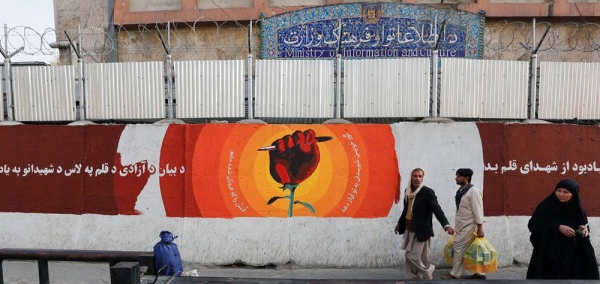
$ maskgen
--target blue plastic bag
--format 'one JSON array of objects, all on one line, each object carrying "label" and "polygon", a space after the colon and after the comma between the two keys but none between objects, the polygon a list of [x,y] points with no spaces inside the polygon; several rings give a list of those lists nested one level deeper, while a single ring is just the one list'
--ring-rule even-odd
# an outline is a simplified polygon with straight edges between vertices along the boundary
[{"label": "blue plastic bag", "polygon": [[177,236],[174,237],[172,233],[168,231],[162,231],[159,235],[162,240],[154,246],[155,268],[157,271],[166,265],[167,266],[164,270],[160,271],[159,275],[176,276],[181,276],[183,269],[181,258],[177,244],[173,243],[173,241]]}]

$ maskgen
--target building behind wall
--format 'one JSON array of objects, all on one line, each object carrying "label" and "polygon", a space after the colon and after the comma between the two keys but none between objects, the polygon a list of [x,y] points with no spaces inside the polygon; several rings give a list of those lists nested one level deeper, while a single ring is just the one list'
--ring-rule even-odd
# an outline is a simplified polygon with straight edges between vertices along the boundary
[{"label": "building behind wall", "polygon": [[[485,11],[484,59],[527,60],[530,52],[524,48],[532,46],[532,19],[536,19],[536,41],[540,40],[547,25],[552,27],[539,50],[539,61],[600,62],[600,3],[594,0],[570,0],[558,1],[536,0],[442,0],[368,1],[338,0],[306,0],[302,1],[282,0],[179,0],[175,1],[163,0],[55,0],[56,29],[59,40],[66,40],[65,29],[75,36],[80,28],[87,62],[109,62],[154,61],[163,60],[166,54],[158,35],[159,31],[166,42],[171,44],[173,60],[214,60],[245,59],[250,48],[255,58],[260,58],[260,16],[271,17],[312,7],[357,3],[374,3],[379,2],[400,3],[476,13]],[[70,64],[71,56],[69,50],[61,50],[61,62]],[[115,27],[114,40],[111,39],[111,27]],[[249,37],[249,27],[252,20],[252,33]]]}]

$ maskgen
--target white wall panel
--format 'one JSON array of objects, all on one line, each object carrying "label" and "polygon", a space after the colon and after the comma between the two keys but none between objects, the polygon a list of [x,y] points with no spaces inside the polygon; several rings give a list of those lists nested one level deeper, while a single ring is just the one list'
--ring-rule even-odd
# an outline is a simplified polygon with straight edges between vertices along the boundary
[{"label": "white wall panel", "polygon": [[12,68],[15,105],[15,119],[18,121],[73,121],[76,119],[74,90],[74,68],[71,66],[34,66],[26,67]]},{"label": "white wall panel", "polygon": [[526,119],[528,107],[528,62],[520,61],[505,61],[450,58],[441,58],[441,72],[440,116],[444,117]]},{"label": "white wall panel", "polygon": [[539,102],[538,119],[600,119],[600,63],[564,62],[540,62]]},{"label": "white wall panel", "polygon": [[187,61],[175,62],[175,72],[176,76],[175,85],[177,102],[176,111],[178,118],[211,118],[234,117],[244,117],[245,113],[245,96],[244,92],[245,88],[244,60],[224,60],[222,61]]},{"label": "white wall panel", "polygon": [[344,82],[343,86],[344,102],[344,117],[429,117],[430,67],[430,60],[426,58],[413,58],[409,59],[381,59],[359,60],[344,60]]},{"label": "white wall panel", "polygon": [[334,60],[256,60],[256,90],[255,95],[256,117],[317,118],[332,118],[334,114]]},{"label": "white wall panel", "polygon": [[131,62],[129,63],[109,63],[89,64],[85,65],[86,103],[87,119],[160,119],[165,117],[165,87],[163,67],[163,62]]}]

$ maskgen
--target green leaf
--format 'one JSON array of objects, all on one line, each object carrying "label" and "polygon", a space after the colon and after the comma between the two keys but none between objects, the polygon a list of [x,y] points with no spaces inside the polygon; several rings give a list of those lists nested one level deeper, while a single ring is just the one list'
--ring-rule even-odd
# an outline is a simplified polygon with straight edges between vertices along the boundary
[{"label": "green leaf", "polygon": [[306,207],[311,213],[315,214],[316,211],[315,211],[314,207],[310,204],[305,202],[299,201],[295,201],[294,204],[300,204]]},{"label": "green leaf", "polygon": [[273,197],[270,199],[269,200],[267,203],[267,205],[269,205],[276,201],[277,200],[282,198],[286,198],[288,199],[291,197],[289,196],[277,196]]}]

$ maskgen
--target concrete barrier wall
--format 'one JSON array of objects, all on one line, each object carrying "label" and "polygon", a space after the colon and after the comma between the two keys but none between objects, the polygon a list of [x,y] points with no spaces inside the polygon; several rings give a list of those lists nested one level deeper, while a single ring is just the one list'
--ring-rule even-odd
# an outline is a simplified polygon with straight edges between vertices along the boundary
[{"label": "concrete barrier wall", "polygon": [[[473,185],[483,189],[486,220],[484,227],[486,236],[499,252],[501,266],[510,265],[514,260],[528,263],[531,251],[527,222],[536,205],[551,192],[559,179],[572,178],[580,183],[582,199],[590,219],[592,242],[598,254],[599,243],[592,232],[600,226],[600,200],[595,185],[600,182],[600,128],[589,126],[538,124],[466,123],[399,123],[390,125],[178,125],[0,126],[0,186],[2,190],[0,205],[1,246],[7,248],[45,248],[123,250],[151,250],[161,230],[174,231],[184,262],[205,265],[244,263],[257,266],[288,263],[309,267],[389,267],[404,264],[404,253],[399,249],[401,237],[392,232],[402,209],[403,190],[408,185],[411,169],[418,167],[425,169],[425,184],[433,188],[450,222],[454,222],[455,170],[463,166],[474,169]],[[436,265],[443,266],[442,250],[447,238],[438,222],[434,221],[435,231],[432,246],[432,257]],[[292,188],[294,204],[289,202]]]}]

